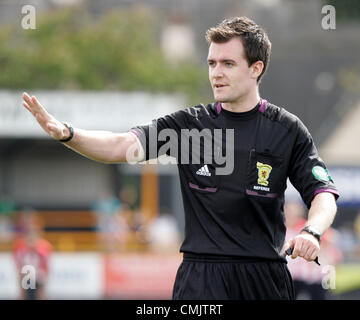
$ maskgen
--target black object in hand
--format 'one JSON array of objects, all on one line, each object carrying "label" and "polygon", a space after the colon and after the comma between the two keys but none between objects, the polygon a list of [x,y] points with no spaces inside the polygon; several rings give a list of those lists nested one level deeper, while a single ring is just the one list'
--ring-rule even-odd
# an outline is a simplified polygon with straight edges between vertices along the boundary
[{"label": "black object in hand", "polygon": [[[290,255],[288,256],[292,255],[294,248],[295,247],[290,247],[292,248],[289,248],[285,251],[286,255]],[[316,262],[320,267],[320,264],[318,260],[318,258],[317,256],[314,260],[315,264]]]}]

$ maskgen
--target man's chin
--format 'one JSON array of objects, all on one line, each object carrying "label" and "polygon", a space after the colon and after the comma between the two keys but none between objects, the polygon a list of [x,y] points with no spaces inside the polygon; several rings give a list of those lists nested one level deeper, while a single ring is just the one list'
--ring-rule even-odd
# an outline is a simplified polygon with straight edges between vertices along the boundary
[{"label": "man's chin", "polygon": [[228,100],[226,97],[218,95],[214,95],[215,102],[216,101],[221,103],[225,103],[229,101]]},{"label": "man's chin", "polygon": [[215,101],[222,103],[227,103],[232,102],[227,99],[223,98],[218,98],[220,99],[215,99]]}]

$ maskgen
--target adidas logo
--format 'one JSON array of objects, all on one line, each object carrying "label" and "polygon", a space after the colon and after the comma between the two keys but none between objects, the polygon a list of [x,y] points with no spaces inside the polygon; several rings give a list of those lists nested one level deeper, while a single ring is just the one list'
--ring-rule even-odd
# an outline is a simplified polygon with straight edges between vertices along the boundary
[{"label": "adidas logo", "polygon": [[196,173],[197,175],[210,176],[211,176],[211,174],[209,170],[207,165],[205,165],[199,169]]}]

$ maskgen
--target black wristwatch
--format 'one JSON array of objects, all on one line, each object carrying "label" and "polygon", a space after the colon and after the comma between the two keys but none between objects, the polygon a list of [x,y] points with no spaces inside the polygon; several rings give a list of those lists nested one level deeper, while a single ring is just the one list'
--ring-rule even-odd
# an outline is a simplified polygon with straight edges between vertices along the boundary
[{"label": "black wristwatch", "polygon": [[310,226],[305,226],[302,230],[301,228],[301,232],[304,231],[312,235],[317,239],[320,244],[321,240],[321,234],[311,229],[310,230]]},{"label": "black wristwatch", "polygon": [[59,140],[61,142],[68,142],[72,139],[74,135],[74,131],[73,127],[69,124],[65,123],[63,123],[69,130],[70,134],[71,135],[67,138]]}]

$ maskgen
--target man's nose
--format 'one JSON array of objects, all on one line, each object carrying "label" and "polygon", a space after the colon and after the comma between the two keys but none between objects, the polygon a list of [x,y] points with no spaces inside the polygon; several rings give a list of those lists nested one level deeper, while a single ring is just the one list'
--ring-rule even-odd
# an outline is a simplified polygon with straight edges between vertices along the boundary
[{"label": "man's nose", "polygon": [[223,71],[221,67],[221,66],[218,65],[216,66],[212,69],[212,77],[216,79],[218,78],[222,78],[224,76]]}]

